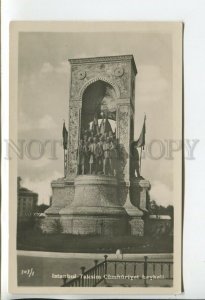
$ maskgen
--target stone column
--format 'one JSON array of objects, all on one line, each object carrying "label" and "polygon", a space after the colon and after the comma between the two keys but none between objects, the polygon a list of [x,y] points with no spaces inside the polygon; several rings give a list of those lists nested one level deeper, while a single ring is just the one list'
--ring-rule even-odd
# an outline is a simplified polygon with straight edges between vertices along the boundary
[{"label": "stone column", "polygon": [[126,104],[122,104],[118,105],[117,112],[117,118],[118,136],[120,148],[120,152],[122,157],[121,170],[121,174],[120,179],[124,181],[129,185],[130,163],[129,165],[130,153],[130,145],[129,147],[130,141],[130,112],[129,99],[121,100],[120,98],[120,101]]},{"label": "stone column", "polygon": [[78,145],[80,132],[81,109],[81,102],[79,101],[72,101],[70,105],[69,114],[68,136],[68,158],[67,171],[67,175],[66,177],[70,180],[74,180],[74,179],[77,174],[77,160],[76,158]]},{"label": "stone column", "polygon": [[120,99],[121,104],[118,107],[117,121],[118,129],[118,135],[122,158],[121,169],[122,174],[120,176],[120,190],[119,194],[121,203],[125,208],[128,214],[131,216],[135,215],[136,216],[141,216],[144,214],[138,208],[133,206],[130,200],[130,134],[131,114],[130,99]]}]

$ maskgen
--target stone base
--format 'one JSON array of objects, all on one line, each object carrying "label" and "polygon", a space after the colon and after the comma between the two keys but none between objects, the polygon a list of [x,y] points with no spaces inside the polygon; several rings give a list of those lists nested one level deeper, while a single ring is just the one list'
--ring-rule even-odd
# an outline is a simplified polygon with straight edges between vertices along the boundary
[{"label": "stone base", "polygon": [[139,217],[140,218],[136,217],[138,218],[133,218],[129,221],[130,227],[130,234],[134,236],[144,236],[144,223],[143,219]]},{"label": "stone base", "polygon": [[148,207],[149,195],[150,185],[149,181],[141,178],[132,178],[130,182],[130,198],[131,202],[134,206],[139,208],[141,210],[146,213],[148,212],[147,207]]},{"label": "stone base", "polygon": [[127,233],[128,217],[124,208],[118,203],[117,190],[118,184],[116,178],[112,176],[94,175],[81,175],[75,178],[75,192],[74,201],[68,206],[60,210],[59,214],[64,233],[78,234],[87,235],[91,234],[96,235],[122,235]]},{"label": "stone base", "polygon": [[100,216],[102,217],[86,216],[61,216],[61,222],[63,229],[63,233],[78,235],[93,235],[108,236],[112,236],[123,235],[127,233],[127,218],[107,217]]},{"label": "stone base", "polygon": [[43,233],[58,233],[62,232],[62,227],[60,221],[59,215],[49,215],[44,218],[41,223],[41,226],[40,226]]},{"label": "stone base", "polygon": [[70,181],[66,178],[60,178],[56,180],[51,182],[52,192],[52,201],[51,205],[45,212],[46,215],[51,217],[55,217],[55,215],[58,215],[60,210],[65,207],[65,206],[70,205],[74,198],[74,182],[72,181]]},{"label": "stone base", "polygon": [[99,235],[106,236],[125,235],[144,236],[144,217],[146,214],[147,192],[149,188],[149,182],[135,178],[131,181],[131,185],[123,181],[118,181],[114,176],[94,175],[80,175],[75,178],[75,181],[70,181],[66,178],[61,178],[51,183],[53,192],[52,200],[52,204],[46,211],[46,218],[42,221],[41,228],[44,233],[58,233],[81,235]]}]

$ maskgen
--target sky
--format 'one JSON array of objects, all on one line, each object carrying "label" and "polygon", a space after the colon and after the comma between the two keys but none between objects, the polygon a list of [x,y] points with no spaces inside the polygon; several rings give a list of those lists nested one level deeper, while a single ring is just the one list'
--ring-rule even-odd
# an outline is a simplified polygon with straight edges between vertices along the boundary
[{"label": "sky", "polygon": [[[138,72],[135,82],[135,140],[139,137],[143,123],[144,116],[146,112],[146,144],[150,150],[143,153],[141,175],[151,182],[150,196],[159,204],[166,206],[173,203],[173,161],[168,159],[163,155],[159,158],[163,151],[167,151],[167,141],[173,138],[172,110],[173,112],[172,85],[173,78],[172,71],[172,35],[152,31],[152,32],[113,33],[109,32],[90,33],[37,33],[20,33],[19,38],[18,83],[18,140],[25,140],[25,149],[23,159],[18,159],[18,174],[22,179],[22,185],[38,193],[39,197],[39,204],[48,204],[51,193],[51,181],[63,176],[63,164],[62,129],[63,119],[67,125],[68,117],[70,66],[67,59],[74,58],[133,54]],[[50,140],[57,141],[55,159],[51,151]]]}]

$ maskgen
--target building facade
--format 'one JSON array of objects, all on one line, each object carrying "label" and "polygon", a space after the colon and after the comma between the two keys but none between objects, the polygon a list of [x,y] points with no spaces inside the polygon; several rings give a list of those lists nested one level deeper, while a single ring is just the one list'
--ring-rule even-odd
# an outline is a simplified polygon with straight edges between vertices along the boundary
[{"label": "building facade", "polygon": [[34,212],[35,212],[38,201],[38,194],[26,188],[21,186],[21,179],[22,178],[18,177],[17,182],[17,197],[18,201],[17,208],[17,218],[18,222],[23,222],[28,221],[31,216],[33,216]]}]

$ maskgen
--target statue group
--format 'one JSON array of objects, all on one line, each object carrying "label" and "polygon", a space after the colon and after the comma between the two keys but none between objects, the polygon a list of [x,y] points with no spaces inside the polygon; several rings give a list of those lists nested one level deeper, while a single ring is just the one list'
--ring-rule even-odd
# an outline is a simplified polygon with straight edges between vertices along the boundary
[{"label": "statue group", "polygon": [[98,119],[95,114],[92,124],[91,128],[83,129],[81,135],[81,137],[77,151],[78,174],[101,174],[113,176],[117,175],[118,169],[117,164],[118,166],[119,152],[118,145],[115,132],[113,132],[111,125],[108,119],[107,115],[103,118],[100,125],[98,123]]},{"label": "statue group", "polygon": [[[121,160],[123,160],[123,156],[122,151],[116,137],[116,132],[113,132],[112,128],[108,119],[107,115],[103,118],[100,125],[98,123],[98,119],[95,114],[92,124],[91,128],[83,129],[82,131],[78,149],[77,148],[77,153],[78,175],[93,174],[99,174],[113,176],[117,176],[120,170]],[[134,141],[131,145],[131,177],[140,177],[139,158],[137,147],[135,147]]]}]

